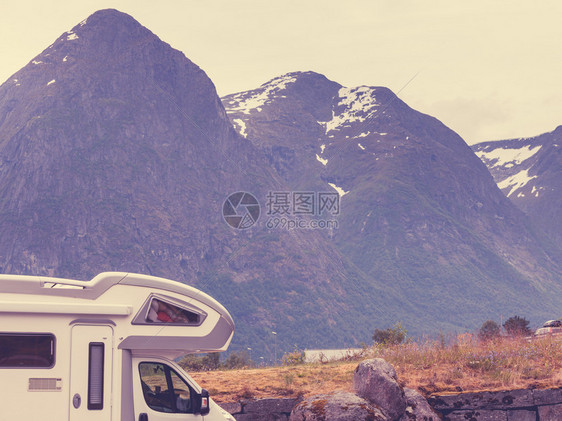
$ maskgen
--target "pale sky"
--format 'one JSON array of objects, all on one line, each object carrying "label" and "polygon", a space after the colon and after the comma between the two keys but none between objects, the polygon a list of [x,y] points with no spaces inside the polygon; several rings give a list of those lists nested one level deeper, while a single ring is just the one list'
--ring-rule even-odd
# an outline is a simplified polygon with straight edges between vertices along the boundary
[{"label": "pale sky", "polygon": [[16,1],[0,0],[0,84],[6,80],[61,35],[98,9],[113,8],[129,14],[173,47],[181,51],[210,75],[220,95],[255,88],[274,77],[292,71],[316,71],[345,86],[367,85],[388,87],[413,108],[436,117],[458,133],[470,144],[482,141],[531,136],[551,131],[562,122],[562,3],[558,0],[525,1],[385,0],[338,1],[328,0],[164,0],[159,2],[143,0],[22,0]]}]

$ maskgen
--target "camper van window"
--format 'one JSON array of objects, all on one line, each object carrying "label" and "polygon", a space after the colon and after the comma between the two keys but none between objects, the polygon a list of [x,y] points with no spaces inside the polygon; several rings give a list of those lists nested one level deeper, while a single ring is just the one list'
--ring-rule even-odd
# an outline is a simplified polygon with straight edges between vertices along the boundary
[{"label": "camper van window", "polygon": [[175,371],[168,366],[161,363],[143,362],[139,366],[142,390],[147,405],[152,409],[159,412],[176,413],[192,413],[191,400],[192,389]]},{"label": "camper van window", "polygon": [[104,352],[105,348],[104,343],[89,343],[89,357],[88,380],[88,410],[103,410],[103,397],[104,391],[103,387],[104,381]]},{"label": "camper van window", "polygon": [[55,337],[51,334],[0,333],[0,368],[50,368],[54,365],[55,359]]},{"label": "camper van window", "polygon": [[153,299],[150,305],[146,321],[152,323],[166,323],[189,324],[199,324],[199,315],[158,299]]}]

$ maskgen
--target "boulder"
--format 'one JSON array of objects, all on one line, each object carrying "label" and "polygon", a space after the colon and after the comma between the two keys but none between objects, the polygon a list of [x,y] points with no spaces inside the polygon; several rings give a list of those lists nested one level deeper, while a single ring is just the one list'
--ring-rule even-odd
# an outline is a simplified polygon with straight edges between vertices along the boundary
[{"label": "boulder", "polygon": [[396,372],[392,366],[384,360],[380,358],[376,358],[363,361],[355,369],[353,381],[354,389],[358,396],[370,402],[380,408],[387,416],[391,420],[399,420],[405,412],[407,405],[406,398],[402,387],[398,384]]},{"label": "boulder", "polygon": [[367,401],[354,394],[346,392],[336,392],[331,394],[311,396],[305,399],[296,406],[291,413],[289,421],[390,421],[378,408]]},{"label": "boulder", "polygon": [[401,419],[401,421],[439,421],[441,418],[431,407],[427,401],[418,391],[404,387],[404,391],[407,403],[407,407],[404,414]]},{"label": "boulder", "polygon": [[222,409],[231,414],[235,414],[243,412],[242,411],[242,406],[240,402],[231,402],[227,403],[220,403],[219,405]]}]

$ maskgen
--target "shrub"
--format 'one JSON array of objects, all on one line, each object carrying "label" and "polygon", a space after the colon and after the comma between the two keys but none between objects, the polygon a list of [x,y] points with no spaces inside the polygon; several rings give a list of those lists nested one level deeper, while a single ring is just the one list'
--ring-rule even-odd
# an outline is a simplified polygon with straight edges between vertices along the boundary
[{"label": "shrub", "polygon": [[232,352],[224,362],[222,366],[227,369],[235,369],[249,367],[254,366],[248,355],[246,351],[239,352],[241,353]]},{"label": "shrub", "polygon": [[282,364],[286,366],[289,365],[296,365],[303,364],[305,360],[305,356],[304,352],[300,351],[295,347],[294,351],[289,353],[284,354],[282,360]]},{"label": "shrub", "polygon": [[532,330],[528,326],[530,322],[524,318],[522,318],[516,315],[508,319],[503,325],[506,331],[509,336],[526,336],[532,334]]},{"label": "shrub", "polygon": [[217,370],[220,366],[219,357],[219,353],[208,353],[210,354],[201,355],[191,354],[187,355],[179,362],[182,367],[189,371],[204,371]]},{"label": "shrub", "polygon": [[396,345],[401,343],[405,340],[406,336],[406,330],[402,326],[400,322],[397,322],[392,328],[388,328],[383,330],[379,329],[375,329],[372,339],[373,339],[375,343],[387,345]]},{"label": "shrub", "polygon": [[482,325],[480,329],[478,334],[478,338],[483,341],[488,341],[496,338],[500,336],[500,327],[495,321],[491,320],[486,320]]}]

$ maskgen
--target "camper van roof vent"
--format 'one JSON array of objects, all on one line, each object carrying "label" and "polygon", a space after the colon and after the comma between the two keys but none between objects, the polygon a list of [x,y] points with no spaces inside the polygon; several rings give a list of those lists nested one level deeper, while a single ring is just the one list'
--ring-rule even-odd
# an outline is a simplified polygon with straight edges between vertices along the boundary
[{"label": "camper van roof vent", "polygon": [[57,288],[64,289],[84,289],[84,287],[82,286],[65,284],[65,283],[46,282],[42,284],[43,289],[44,288],[55,289]]}]

